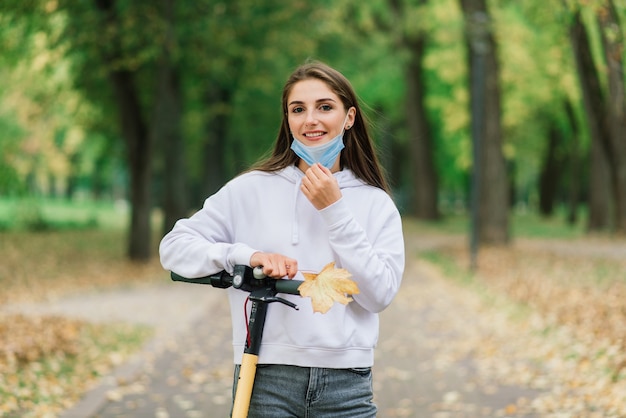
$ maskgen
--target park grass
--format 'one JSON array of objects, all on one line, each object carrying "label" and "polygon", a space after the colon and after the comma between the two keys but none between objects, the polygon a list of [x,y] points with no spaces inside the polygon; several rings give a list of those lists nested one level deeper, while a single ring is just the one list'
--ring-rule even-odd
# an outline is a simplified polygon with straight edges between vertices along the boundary
[{"label": "park grass", "polygon": [[[510,233],[513,238],[535,238],[558,239],[576,239],[585,237],[585,226],[583,216],[579,217],[578,221],[571,225],[567,224],[564,213],[557,211],[552,217],[545,217],[530,211],[516,210],[510,215]],[[429,221],[417,220],[410,217],[405,217],[405,226],[416,233],[429,235],[431,234],[466,235],[470,234],[470,218],[465,214],[449,213],[443,215],[438,221]]]},{"label": "park grass", "polygon": [[19,231],[28,230],[32,231],[86,229],[94,228],[117,229],[122,229],[126,227],[129,215],[127,204],[122,201],[115,202],[107,201],[100,202],[89,200],[47,199],[34,197],[27,198],[0,198],[0,231],[15,230]]}]

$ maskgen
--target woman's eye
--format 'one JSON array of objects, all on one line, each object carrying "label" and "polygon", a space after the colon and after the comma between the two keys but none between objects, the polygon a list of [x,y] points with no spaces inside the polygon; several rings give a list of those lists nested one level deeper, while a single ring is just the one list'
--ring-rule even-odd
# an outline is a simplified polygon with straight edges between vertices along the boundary
[{"label": "woman's eye", "polygon": [[332,106],[328,105],[329,104],[325,104],[320,106],[320,109],[324,111],[328,111],[332,110]]},{"label": "woman's eye", "polygon": [[301,107],[295,107],[292,109],[292,113],[301,113],[304,109]]}]

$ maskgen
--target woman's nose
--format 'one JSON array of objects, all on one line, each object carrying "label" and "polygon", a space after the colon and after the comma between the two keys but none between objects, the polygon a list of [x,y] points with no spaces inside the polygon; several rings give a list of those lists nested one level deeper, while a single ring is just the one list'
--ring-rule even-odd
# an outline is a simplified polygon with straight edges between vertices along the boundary
[{"label": "woman's nose", "polygon": [[307,112],[305,122],[306,125],[315,125],[318,121],[318,120],[314,112]]}]

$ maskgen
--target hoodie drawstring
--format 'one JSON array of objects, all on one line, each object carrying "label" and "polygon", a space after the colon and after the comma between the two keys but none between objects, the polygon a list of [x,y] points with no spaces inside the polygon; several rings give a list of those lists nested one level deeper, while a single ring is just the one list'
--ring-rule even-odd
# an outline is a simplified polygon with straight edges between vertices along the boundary
[{"label": "hoodie drawstring", "polygon": [[299,227],[297,217],[297,201],[300,190],[302,179],[299,175],[295,181],[293,197],[292,206],[293,210],[292,231],[292,245],[297,245],[299,242]]}]

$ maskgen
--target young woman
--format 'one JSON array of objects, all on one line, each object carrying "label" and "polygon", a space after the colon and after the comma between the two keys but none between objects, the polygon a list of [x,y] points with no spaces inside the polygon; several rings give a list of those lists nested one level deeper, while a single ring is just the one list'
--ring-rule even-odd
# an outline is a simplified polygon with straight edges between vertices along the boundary
[{"label": "young woman", "polygon": [[[348,80],[340,73],[324,64],[315,62],[300,66],[287,80],[282,97],[283,119],[273,152],[270,157],[234,179],[206,200],[202,209],[189,218],[180,220],[161,242],[160,253],[163,267],[186,277],[203,277],[223,270],[232,271],[234,265],[262,266],[264,274],[276,278],[303,279],[301,272],[318,272],[330,262],[350,272],[360,291],[348,305],[336,304],[325,314],[313,313],[309,298],[281,295],[299,305],[299,311],[276,303],[269,306],[248,417],[376,417],[376,408],[373,399],[371,370],[378,333],[378,313],[388,306],[398,291],[404,267],[404,246],[400,216],[391,198],[356,96]],[[231,309],[236,383],[246,337],[245,301],[248,294],[232,288],[228,290]]]}]

